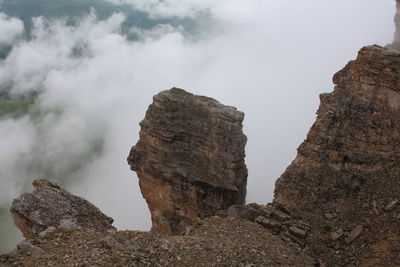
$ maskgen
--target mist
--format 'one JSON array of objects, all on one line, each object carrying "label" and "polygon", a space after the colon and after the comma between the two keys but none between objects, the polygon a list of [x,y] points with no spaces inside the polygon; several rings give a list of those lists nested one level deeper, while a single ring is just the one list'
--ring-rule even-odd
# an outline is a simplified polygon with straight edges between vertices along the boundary
[{"label": "mist", "polygon": [[6,15],[7,14],[0,13],[0,45],[9,45],[13,43],[18,36],[22,34],[23,30],[23,25],[21,21],[15,18],[11,18]]},{"label": "mist", "polygon": [[[361,46],[373,44],[386,45],[392,41],[394,29],[393,20],[395,1],[361,0],[346,1],[308,0],[302,2],[267,0],[243,1],[178,1],[108,0],[114,5],[128,5],[147,14],[152,18],[185,18],[196,22],[196,33],[191,32],[181,25],[165,23],[146,29],[133,26],[128,31],[137,38],[129,38],[124,29],[125,13],[116,13],[106,19],[99,19],[94,9],[71,25],[67,18],[36,17],[32,21],[30,39],[20,38],[24,30],[23,21],[0,12],[0,44],[12,45],[12,49],[0,63],[0,87],[8,92],[11,99],[33,95],[34,101],[28,114],[17,117],[1,117],[0,125],[0,207],[8,209],[13,199],[29,188],[33,179],[45,177],[57,181],[71,192],[86,198],[115,220],[114,225],[120,229],[149,230],[151,222],[148,209],[141,195],[136,174],[130,170],[126,160],[130,149],[138,140],[139,123],[156,92],[178,86],[193,93],[212,97],[227,105],[232,105],[245,112],[244,131],[248,138],[246,149],[246,163],[249,170],[247,202],[265,203],[272,200],[275,181],[295,157],[296,149],[305,137],[314,120],[319,101],[319,94],[333,90],[331,77],[356,55]],[[12,243],[11,238],[4,240],[0,233],[0,243]]]}]

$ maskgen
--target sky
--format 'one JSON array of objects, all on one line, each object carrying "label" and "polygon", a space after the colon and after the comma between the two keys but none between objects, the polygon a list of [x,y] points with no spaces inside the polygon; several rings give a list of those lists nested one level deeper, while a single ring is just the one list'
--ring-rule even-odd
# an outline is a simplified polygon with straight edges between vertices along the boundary
[{"label": "sky", "polygon": [[35,17],[31,20],[29,39],[24,32],[23,18],[3,13],[0,0],[0,47],[12,46],[6,58],[0,61],[0,86],[9,91],[12,98],[20,98],[38,92],[35,104],[27,115],[19,118],[3,117],[0,122],[0,207],[8,208],[12,200],[30,188],[32,179],[44,177],[58,181],[70,191],[89,200],[115,220],[115,226],[121,229],[148,230],[151,225],[149,212],[140,192],[136,174],[130,170],[126,160],[130,149],[138,140],[139,125],[153,96],[162,90],[178,87],[194,93],[214,98],[224,104],[234,106],[245,113],[244,132],[248,138],[246,149],[246,163],[249,171],[246,202],[266,203],[272,200],[275,181],[295,157],[297,148],[304,139],[316,116],[320,94],[333,91],[332,76],[354,58],[361,47],[372,44],[385,45],[392,41],[394,32],[393,17],[395,10],[395,1],[385,0],[306,0],[302,1],[272,0],[178,0],[108,0],[110,4],[140,11],[151,20],[163,22],[145,28],[126,24],[127,13],[116,13],[100,20],[94,8],[71,23],[66,15],[51,18]]}]

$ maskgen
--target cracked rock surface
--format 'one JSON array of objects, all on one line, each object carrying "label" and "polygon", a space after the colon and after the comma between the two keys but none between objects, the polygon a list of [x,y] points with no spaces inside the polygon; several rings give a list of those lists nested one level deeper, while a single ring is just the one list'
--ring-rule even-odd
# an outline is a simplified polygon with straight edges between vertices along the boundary
[{"label": "cracked rock surface", "polygon": [[105,231],[115,229],[112,225],[113,219],[105,215],[95,206],[86,200],[72,194],[61,188],[56,184],[45,179],[33,180],[33,185],[36,189],[31,193],[26,193],[14,200],[10,210],[14,221],[16,225],[22,232],[25,238],[30,239],[36,237],[42,232],[51,227],[57,227],[75,229],[81,227],[91,229],[98,231]]},{"label": "cracked rock surface", "polygon": [[361,49],[356,59],[348,63],[346,67],[334,75],[333,81],[335,85],[334,92],[320,95],[321,102],[315,123],[311,128],[305,141],[299,146],[297,156],[276,183],[275,194],[275,202],[297,211],[311,226],[311,233],[306,237],[315,257],[323,258],[329,266],[353,265],[372,266],[383,266],[400,265],[400,211],[398,203],[400,192],[400,115],[400,51],[376,46],[368,46]]},{"label": "cracked rock surface", "polygon": [[153,97],[153,103],[149,106],[144,119],[140,124],[140,140],[132,149],[128,158],[128,162],[133,170],[137,172],[141,191],[148,204],[151,214],[153,232],[169,234],[182,232],[189,225],[197,219],[213,215],[220,210],[225,209],[234,204],[243,204],[246,196],[247,169],[244,161],[246,138],[242,130],[243,113],[230,106],[226,106],[211,98],[194,95],[178,88],[173,88],[162,92]]}]

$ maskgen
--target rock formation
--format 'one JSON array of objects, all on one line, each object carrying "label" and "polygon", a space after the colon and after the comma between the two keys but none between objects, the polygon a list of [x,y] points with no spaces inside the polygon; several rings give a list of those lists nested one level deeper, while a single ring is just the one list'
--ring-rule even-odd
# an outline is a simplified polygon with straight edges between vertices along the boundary
[{"label": "rock formation", "polygon": [[87,201],[79,197],[73,195],[61,188],[56,184],[44,179],[33,180],[33,185],[36,189],[31,193],[26,193],[14,200],[10,211],[16,225],[22,232],[25,238],[30,239],[50,231],[56,228],[69,229],[74,229],[82,227],[98,231],[116,230],[112,225],[113,219],[105,215],[96,207]]},{"label": "rock formation", "polygon": [[[376,265],[387,266],[396,262],[400,264],[400,254],[392,251],[399,251],[400,233],[400,210],[397,204],[400,193],[399,173],[400,157],[400,51],[386,49],[376,46],[371,46],[361,49],[356,60],[352,61],[334,76],[333,81],[335,85],[334,92],[320,95],[321,102],[316,121],[308,133],[307,138],[299,147],[297,157],[277,181],[275,191],[275,202],[300,212],[312,226],[314,232],[310,236],[318,237],[310,240],[318,254],[330,259],[332,265]],[[385,233],[378,229],[389,229]],[[333,249],[327,248],[327,242]]]},{"label": "rock formation", "polygon": [[16,223],[30,240],[22,241],[13,252],[0,256],[0,266],[118,265],[197,266],[333,266],[400,266],[400,106],[400,51],[374,46],[361,48],[356,60],[352,61],[334,76],[335,90],[331,93],[322,95],[317,118],[306,139],[299,147],[297,157],[277,181],[274,202],[264,205],[252,204],[244,205],[247,170],[244,164],[244,149],[246,138],[242,132],[243,114],[232,107],[227,107],[210,98],[196,96],[176,88],[156,94],[141,125],[140,139],[129,155],[128,162],[138,174],[140,187],[152,213],[153,232],[183,235],[175,236],[133,231],[112,232],[112,220],[86,201],[72,195],[47,180],[34,181],[36,190],[15,200],[11,209]]},{"label": "rock formation", "polygon": [[400,50],[400,0],[396,0],[396,12],[394,17],[395,29],[394,38],[392,43],[387,45],[386,48],[395,49]]},{"label": "rock formation", "polygon": [[128,158],[131,169],[137,172],[141,191],[148,204],[151,214],[153,226],[152,231],[158,233],[164,233],[168,234],[182,232],[186,226],[197,220],[211,215],[234,204],[243,204],[246,195],[247,170],[244,162],[246,138],[242,131],[242,122],[245,115],[233,107],[223,105],[211,98],[193,95],[181,89],[174,88],[155,95],[153,101],[149,107],[144,120],[141,123],[140,140],[132,149]]},{"label": "rock formation", "polygon": [[396,0],[396,11],[395,18],[394,20],[396,29],[395,32],[393,44],[392,43],[393,48],[400,49],[400,0]]}]

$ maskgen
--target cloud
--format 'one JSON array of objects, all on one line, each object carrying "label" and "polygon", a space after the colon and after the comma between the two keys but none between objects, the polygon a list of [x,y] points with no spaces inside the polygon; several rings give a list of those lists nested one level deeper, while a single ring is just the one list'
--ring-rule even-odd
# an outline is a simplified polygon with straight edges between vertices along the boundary
[{"label": "cloud", "polygon": [[10,17],[5,14],[0,12],[0,46],[3,45],[9,45],[13,44],[18,37],[22,34],[24,29],[23,22],[20,20],[16,18]]},{"label": "cloud", "polygon": [[225,104],[236,106],[246,114],[244,130],[248,137],[246,161],[249,169],[248,201],[266,202],[271,200],[274,182],[294,158],[297,146],[304,138],[314,119],[319,100],[318,93],[332,91],[331,76],[351,60],[361,46],[376,43],[384,45],[391,40],[393,31],[392,12],[393,5],[372,0],[339,1],[309,0],[304,3],[294,3],[290,1],[192,1],[160,1],[132,1],[135,7],[149,12],[153,15],[191,17],[201,21],[204,17],[196,15],[207,9],[213,17],[213,24],[204,20],[201,34],[195,38],[181,28],[166,24],[147,30],[132,28],[139,38],[130,42],[122,32],[124,14],[115,14],[106,20],[99,21],[94,11],[73,25],[63,20],[49,21],[42,17],[33,21],[32,40],[19,40],[5,60],[0,61],[0,83],[9,87],[14,98],[35,91],[40,93],[29,115],[21,118],[0,120],[1,147],[0,156],[0,178],[3,186],[0,190],[0,206],[9,205],[11,200],[24,190],[33,179],[44,176],[60,180],[74,193],[85,197],[115,219],[117,227],[124,229],[150,229],[149,213],[140,193],[136,177],[125,161],[131,146],[137,142],[140,122],[155,93],[176,86],[195,93],[213,97]]}]

